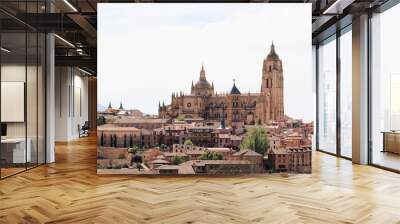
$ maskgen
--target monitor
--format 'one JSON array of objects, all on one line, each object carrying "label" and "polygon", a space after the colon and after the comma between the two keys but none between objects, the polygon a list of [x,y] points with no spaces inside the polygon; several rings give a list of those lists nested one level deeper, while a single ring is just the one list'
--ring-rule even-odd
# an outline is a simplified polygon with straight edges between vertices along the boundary
[{"label": "monitor", "polygon": [[1,136],[7,136],[7,124],[5,123],[1,123]]}]

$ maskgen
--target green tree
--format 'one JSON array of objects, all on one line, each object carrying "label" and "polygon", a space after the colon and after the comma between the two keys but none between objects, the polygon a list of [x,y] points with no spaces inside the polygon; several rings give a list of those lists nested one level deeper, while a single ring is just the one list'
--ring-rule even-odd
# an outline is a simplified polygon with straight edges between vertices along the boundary
[{"label": "green tree", "polygon": [[104,116],[101,116],[97,117],[97,121],[96,119],[97,126],[103,125],[106,124],[106,120]]},{"label": "green tree", "polygon": [[168,146],[165,144],[161,144],[160,147],[161,150],[164,151],[168,149]]},{"label": "green tree", "polygon": [[137,150],[138,152],[139,147],[137,145],[133,145],[131,148],[128,148],[128,153],[135,154],[136,154]]},{"label": "green tree", "polygon": [[175,119],[178,121],[184,121],[185,120],[185,116],[184,115],[180,115]]},{"label": "green tree", "polygon": [[185,140],[184,145],[193,145],[192,141],[190,139],[186,139],[188,140]]},{"label": "green tree", "polygon": [[222,160],[223,159],[223,155],[220,153],[214,152],[212,155],[212,160]]},{"label": "green tree", "polygon": [[264,129],[260,127],[251,128],[243,140],[240,146],[241,149],[249,149],[253,150],[258,153],[264,155],[266,151],[269,146],[269,141],[267,137],[266,133]]},{"label": "green tree", "polygon": [[179,156],[175,156],[173,157],[172,157],[171,161],[173,165],[178,165],[184,162],[184,161],[183,157]]},{"label": "green tree", "polygon": [[203,154],[198,158],[201,160],[221,160],[223,159],[223,155],[222,154],[217,152],[213,152],[207,151],[207,152]]}]

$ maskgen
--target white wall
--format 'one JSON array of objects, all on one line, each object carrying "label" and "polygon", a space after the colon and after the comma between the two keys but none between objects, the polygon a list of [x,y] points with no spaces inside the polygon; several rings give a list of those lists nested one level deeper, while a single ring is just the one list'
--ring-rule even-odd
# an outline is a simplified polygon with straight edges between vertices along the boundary
[{"label": "white wall", "polygon": [[88,78],[82,75],[85,75],[75,68],[69,67],[56,67],[55,96],[55,141],[67,141],[79,138],[78,125],[82,126],[88,119]]}]

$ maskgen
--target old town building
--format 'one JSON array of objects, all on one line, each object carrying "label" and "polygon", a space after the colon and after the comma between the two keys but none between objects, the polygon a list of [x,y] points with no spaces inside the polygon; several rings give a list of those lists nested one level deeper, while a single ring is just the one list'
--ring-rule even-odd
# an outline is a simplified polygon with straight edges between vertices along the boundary
[{"label": "old town building", "polygon": [[259,93],[241,93],[235,82],[229,94],[220,94],[215,92],[213,83],[210,84],[206,77],[206,72],[202,65],[199,79],[194,85],[193,81],[190,94],[179,93],[173,93],[171,97],[171,102],[169,105],[159,104],[158,114],[160,118],[175,118],[181,115],[188,118],[194,118],[199,117],[208,120],[225,120],[227,125],[235,126],[237,124],[264,124],[271,120],[276,121],[280,121],[284,119],[284,106],[283,86],[284,86],[282,62],[275,50],[273,42],[269,53],[263,62],[262,73],[261,88]]},{"label": "old town building", "polygon": [[274,149],[269,150],[268,155],[268,161],[272,169],[279,172],[284,172],[307,173],[311,173],[312,165],[312,152],[311,147],[292,147],[288,148],[284,148]]}]

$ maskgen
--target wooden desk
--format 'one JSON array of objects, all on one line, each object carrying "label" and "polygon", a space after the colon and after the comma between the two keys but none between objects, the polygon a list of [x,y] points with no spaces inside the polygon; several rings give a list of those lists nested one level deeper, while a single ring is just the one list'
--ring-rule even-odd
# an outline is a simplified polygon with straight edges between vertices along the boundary
[{"label": "wooden desk", "polygon": [[391,152],[393,153],[400,154],[400,131],[392,132],[393,131],[390,131],[386,132],[382,132],[383,134],[383,152]]},{"label": "wooden desk", "polygon": [[7,138],[5,139],[1,139],[1,150],[2,150],[1,154],[6,163],[20,164],[22,163],[31,162],[31,139],[27,139],[27,143],[26,152],[25,149],[25,144],[26,146],[25,138]]}]

